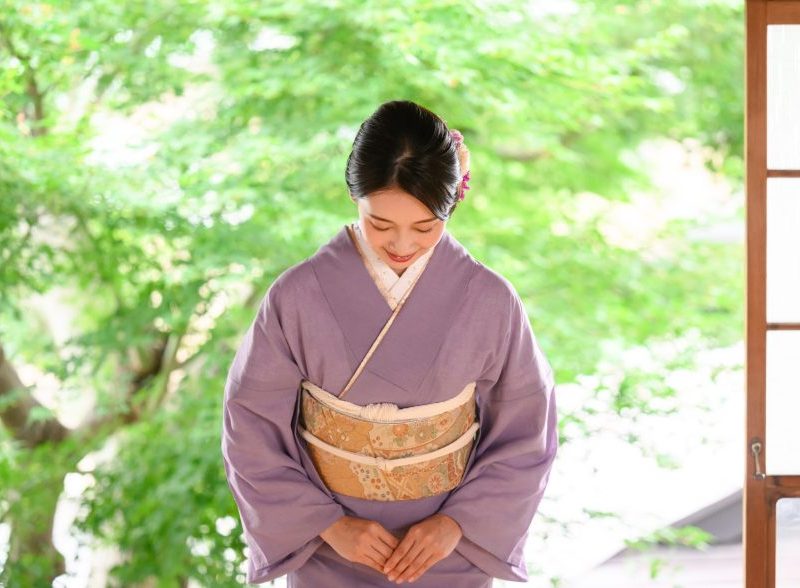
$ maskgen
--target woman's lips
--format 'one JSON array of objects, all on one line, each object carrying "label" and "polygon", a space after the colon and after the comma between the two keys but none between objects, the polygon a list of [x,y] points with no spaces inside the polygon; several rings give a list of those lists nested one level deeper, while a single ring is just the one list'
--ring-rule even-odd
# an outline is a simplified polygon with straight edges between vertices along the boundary
[{"label": "woman's lips", "polygon": [[391,253],[387,250],[385,250],[390,258],[394,261],[399,263],[403,263],[410,260],[414,255],[415,254],[411,254],[407,256],[403,257],[396,256]]}]

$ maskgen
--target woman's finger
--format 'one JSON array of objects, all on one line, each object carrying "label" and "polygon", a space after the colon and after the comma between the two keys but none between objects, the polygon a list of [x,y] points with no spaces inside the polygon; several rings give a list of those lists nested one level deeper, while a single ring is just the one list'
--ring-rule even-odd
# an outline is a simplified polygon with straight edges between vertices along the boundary
[{"label": "woman's finger", "polygon": [[371,553],[362,553],[362,559],[357,563],[362,563],[362,564],[372,568],[379,572],[383,573],[383,564],[373,557]]},{"label": "woman's finger", "polygon": [[388,574],[392,572],[397,563],[402,560],[405,555],[415,543],[413,537],[407,534],[394,550],[393,553],[385,565],[386,566],[384,571]]},{"label": "woman's finger", "polygon": [[400,541],[397,537],[387,530],[381,526],[377,537],[393,551],[398,545]]},{"label": "woman's finger", "polygon": [[409,570],[408,577],[408,581],[412,582],[419,578],[423,574],[433,565],[438,561],[441,561],[437,554],[433,553],[429,558],[412,570]]},{"label": "woman's finger", "polygon": [[424,554],[423,559],[427,559],[428,556],[422,543],[416,543],[412,548],[398,563],[395,567],[393,575],[395,580],[399,580],[401,578],[406,578],[406,574],[404,573],[415,561],[419,557]]},{"label": "woman's finger", "polygon": [[392,549],[380,541],[375,541],[374,543],[370,544],[370,548],[374,557],[380,561],[382,568],[386,561],[393,553]]}]

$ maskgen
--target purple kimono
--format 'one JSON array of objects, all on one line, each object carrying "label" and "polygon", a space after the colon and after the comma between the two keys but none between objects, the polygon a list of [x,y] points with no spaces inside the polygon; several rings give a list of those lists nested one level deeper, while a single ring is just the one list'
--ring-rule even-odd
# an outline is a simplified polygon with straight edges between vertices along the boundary
[{"label": "purple kimono", "polygon": [[392,312],[344,228],[310,257],[284,271],[268,289],[230,367],[225,388],[221,447],[228,483],[238,507],[249,551],[247,581],[258,584],[286,574],[289,588],[398,586],[373,568],[344,559],[318,535],[344,514],[377,521],[401,540],[406,528],[439,511],[457,520],[464,533],[454,552],[429,568],[414,584],[423,587],[489,587],[493,577],[522,582],[528,579],[523,550],[531,522],[543,495],[558,445],[554,373],[533,335],[522,301],[509,281],[474,259],[446,229],[408,299],[345,399],[358,405],[389,401],[401,408],[445,401],[475,380],[479,430],[460,484],[449,492],[414,500],[382,501],[355,498],[329,491],[317,472],[296,427],[300,408],[298,389],[303,378],[334,394],[340,393]]}]

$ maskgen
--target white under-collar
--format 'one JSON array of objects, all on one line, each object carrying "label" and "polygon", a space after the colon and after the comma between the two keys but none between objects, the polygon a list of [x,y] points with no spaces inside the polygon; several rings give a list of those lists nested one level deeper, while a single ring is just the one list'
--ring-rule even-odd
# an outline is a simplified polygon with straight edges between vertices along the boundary
[{"label": "white under-collar", "polygon": [[383,296],[393,310],[408,288],[414,281],[417,275],[423,271],[436,246],[432,247],[424,254],[407,267],[400,277],[389,265],[378,256],[364,236],[357,221],[351,224],[357,237],[362,250],[373,270],[371,274]]}]

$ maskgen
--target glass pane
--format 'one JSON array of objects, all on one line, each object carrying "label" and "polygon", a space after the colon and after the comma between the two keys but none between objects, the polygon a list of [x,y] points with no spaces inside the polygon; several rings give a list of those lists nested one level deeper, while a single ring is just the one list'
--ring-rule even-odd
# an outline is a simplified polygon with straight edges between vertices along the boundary
[{"label": "glass pane", "polygon": [[767,182],[767,300],[766,316],[768,322],[800,322],[800,178],[769,178]]},{"label": "glass pane", "polygon": [[787,331],[768,331],[766,342],[766,443],[767,452],[766,473],[773,475],[778,474],[800,474],[800,431],[796,425],[800,414],[800,331]]},{"label": "glass pane", "polygon": [[784,498],[777,501],[776,512],[776,588],[787,588],[800,586],[800,498]]},{"label": "glass pane", "polygon": [[767,31],[767,166],[772,169],[800,169],[800,110],[798,106],[800,99],[800,25],[769,25]]}]

